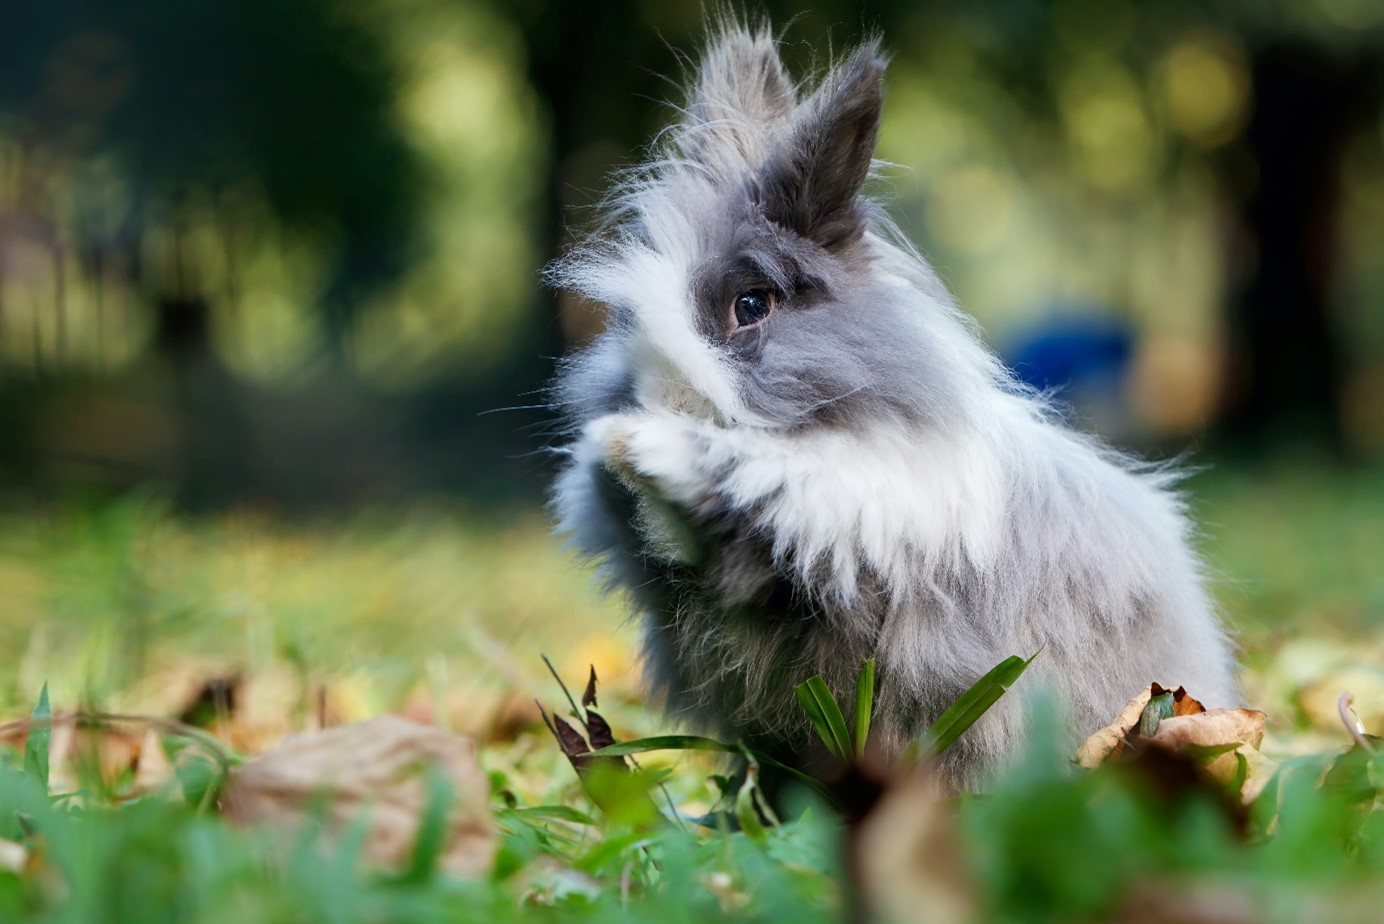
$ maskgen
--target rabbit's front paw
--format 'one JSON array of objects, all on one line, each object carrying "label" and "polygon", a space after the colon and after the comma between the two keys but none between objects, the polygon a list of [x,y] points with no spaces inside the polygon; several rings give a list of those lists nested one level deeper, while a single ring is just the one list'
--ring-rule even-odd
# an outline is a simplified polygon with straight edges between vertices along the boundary
[{"label": "rabbit's front paw", "polygon": [[597,445],[603,464],[630,488],[676,503],[689,504],[697,502],[709,486],[704,472],[705,440],[692,422],[673,414],[625,414],[607,415],[588,424],[587,434]]},{"label": "rabbit's front paw", "polygon": [[640,416],[632,414],[613,414],[598,418],[587,424],[585,430],[586,439],[593,445],[602,465],[630,487],[638,488],[646,479],[641,477],[635,466],[630,446],[639,425]]}]

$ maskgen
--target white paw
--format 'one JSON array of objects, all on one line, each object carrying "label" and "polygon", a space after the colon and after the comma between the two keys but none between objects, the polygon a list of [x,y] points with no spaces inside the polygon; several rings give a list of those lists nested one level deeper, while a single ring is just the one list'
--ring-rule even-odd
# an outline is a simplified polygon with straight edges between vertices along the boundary
[{"label": "white paw", "polygon": [[694,503],[709,487],[702,475],[703,452],[698,449],[706,442],[698,433],[695,423],[680,415],[662,413],[650,414],[623,413],[598,418],[587,425],[586,435],[594,444],[604,465],[631,488],[676,503]]},{"label": "white paw", "polygon": [[636,487],[640,479],[631,457],[630,445],[642,419],[641,415],[629,414],[613,414],[598,418],[585,425],[584,440],[593,448],[602,465],[632,487]]}]

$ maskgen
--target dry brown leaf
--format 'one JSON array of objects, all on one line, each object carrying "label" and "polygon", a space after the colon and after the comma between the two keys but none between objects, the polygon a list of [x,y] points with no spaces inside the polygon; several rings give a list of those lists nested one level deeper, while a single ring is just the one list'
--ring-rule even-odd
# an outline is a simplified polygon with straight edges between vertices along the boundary
[{"label": "dry brown leaf", "polygon": [[1261,711],[1244,709],[1213,709],[1200,714],[1167,718],[1161,721],[1154,735],[1146,740],[1174,749],[1184,745],[1215,746],[1236,742],[1257,748],[1262,744],[1266,715]]},{"label": "dry brown leaf", "polygon": [[1238,751],[1247,761],[1247,775],[1240,792],[1241,798],[1245,806],[1253,803],[1262,793],[1277,771],[1278,763],[1265,755],[1258,748],[1242,747]]},{"label": "dry brown leaf", "polygon": [[852,858],[859,875],[862,892],[874,919],[889,922],[927,921],[954,924],[977,919],[975,894],[959,848],[954,814],[932,776],[921,769],[891,786],[859,824],[852,848]]},{"label": "dry brown leaf", "polygon": [[[1172,691],[1173,695],[1173,717],[1201,714],[1207,711],[1202,703],[1190,696],[1184,688],[1180,686]],[[1152,695],[1159,695],[1168,691],[1155,682],[1151,689]]]},{"label": "dry brown leaf", "polygon": [[1172,710],[1173,718],[1203,714],[1207,711],[1203,705],[1180,686],[1175,689],[1169,689],[1155,682],[1129,702],[1111,724],[1091,735],[1078,749],[1075,756],[1080,765],[1089,769],[1096,767],[1113,755],[1117,755],[1123,751],[1126,740],[1136,732],[1145,709],[1153,697],[1171,693],[1173,697]]},{"label": "dry brown leaf", "polygon": [[1078,763],[1084,768],[1093,769],[1101,764],[1112,754],[1123,748],[1124,741],[1137,727],[1141,716],[1152,696],[1152,688],[1145,688],[1125,706],[1111,724],[1091,735],[1078,749],[1075,756]]},{"label": "dry brown leaf", "polygon": [[498,838],[487,806],[488,784],[472,740],[393,716],[383,716],[367,722],[288,736],[277,746],[233,771],[221,804],[224,815],[242,824],[268,823],[291,830],[319,808],[323,791],[332,793],[325,809],[329,831],[339,832],[368,812],[369,828],[364,851],[369,862],[396,870],[408,864],[428,795],[421,769],[430,765],[442,770],[452,789],[446,842],[438,862],[441,869],[460,876],[487,872],[493,860]]},{"label": "dry brown leaf", "polygon": [[[1207,709],[1180,687],[1171,691],[1155,682],[1128,703],[1114,722],[1089,737],[1078,749],[1075,758],[1082,767],[1093,769],[1111,759],[1118,759],[1125,750],[1127,742],[1153,746],[1176,752],[1235,745],[1235,749],[1219,755],[1201,766],[1211,777],[1223,783],[1231,783],[1239,778],[1241,758],[1245,761],[1247,772],[1240,791],[1241,798],[1246,805],[1257,797],[1272,775],[1274,763],[1258,751],[1264,735],[1265,714],[1256,710],[1238,709]],[[1137,735],[1140,718],[1152,697],[1173,693],[1172,716],[1161,721],[1153,737],[1144,738]]]},{"label": "dry brown leaf", "polygon": [[[98,768],[101,780],[111,785],[125,774],[136,769],[141,758],[141,736],[88,717],[83,718],[71,712],[56,712],[51,719],[52,734],[49,745],[50,788],[55,791],[74,791],[80,788],[82,773]],[[26,719],[7,724],[7,731],[0,735],[0,741],[22,750],[27,739],[29,723]]]},{"label": "dry brown leaf", "polygon": [[[1214,709],[1197,715],[1176,716],[1162,720],[1153,736],[1142,740],[1156,746],[1175,751],[1191,748],[1213,748],[1236,744],[1236,749],[1219,755],[1203,765],[1203,770],[1222,783],[1232,783],[1240,774],[1239,762],[1241,755],[1249,765],[1242,792],[1249,791],[1256,767],[1262,776],[1268,760],[1257,753],[1263,739],[1266,715],[1261,711],[1243,709]],[[1257,780],[1252,792],[1257,796],[1265,780]]]}]

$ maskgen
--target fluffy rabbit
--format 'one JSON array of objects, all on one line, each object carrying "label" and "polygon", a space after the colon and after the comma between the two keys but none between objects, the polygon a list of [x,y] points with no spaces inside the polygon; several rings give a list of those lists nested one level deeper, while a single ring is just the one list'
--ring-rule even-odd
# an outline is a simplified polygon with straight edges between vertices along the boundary
[{"label": "fluffy rabbit", "polygon": [[[608,331],[565,363],[554,392],[569,435],[553,497],[561,529],[630,594],[644,622],[647,680],[674,716],[805,764],[813,735],[791,689],[818,672],[839,696],[850,696],[863,660],[879,661],[873,744],[888,756],[901,750],[965,689],[1007,655],[1041,653],[1017,689],[1050,688],[1067,711],[1072,738],[1103,726],[1149,681],[1183,685],[1210,706],[1234,704],[1233,657],[1208,599],[1172,473],[1132,461],[1065,427],[1040,396],[1022,389],[980,339],[933,271],[863,191],[880,125],[885,65],[877,40],[864,43],[810,88],[787,77],[770,31],[719,26],[701,62],[682,116],[655,159],[619,182],[610,223],[549,271],[555,283],[609,306]],[[1006,695],[939,763],[944,781],[955,789],[978,787],[1016,750],[1023,724],[1023,693]]]}]

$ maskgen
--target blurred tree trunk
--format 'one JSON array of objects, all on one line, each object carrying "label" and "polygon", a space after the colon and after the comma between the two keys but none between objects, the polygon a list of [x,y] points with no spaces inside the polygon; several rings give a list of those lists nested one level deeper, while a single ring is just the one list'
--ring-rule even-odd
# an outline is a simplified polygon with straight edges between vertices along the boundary
[{"label": "blurred tree trunk", "polygon": [[[535,4],[518,17],[529,52],[529,77],[539,96],[547,102],[551,121],[550,156],[541,251],[550,258],[558,256],[567,238],[569,225],[580,223],[582,216],[570,214],[569,205],[589,191],[578,187],[603,181],[601,174],[581,169],[580,156],[605,142],[632,156],[638,150],[654,99],[640,92],[649,78],[648,61],[638,59],[650,31],[643,27],[639,6],[634,0],[572,0],[556,4]],[[547,292],[549,308],[538,346],[545,358],[559,357],[567,348],[557,293]]]},{"label": "blurred tree trunk", "polygon": [[1257,184],[1242,206],[1241,220],[1250,237],[1255,255],[1246,288],[1230,310],[1230,333],[1236,350],[1222,430],[1232,442],[1250,449],[1284,439],[1310,439],[1341,453],[1345,448],[1340,401],[1345,374],[1343,350],[1332,315],[1330,291],[1338,263],[1339,155],[1367,108],[1377,72],[1362,61],[1343,65],[1339,53],[1304,44],[1267,47],[1254,55],[1253,78],[1256,106],[1246,137],[1257,167]]}]

